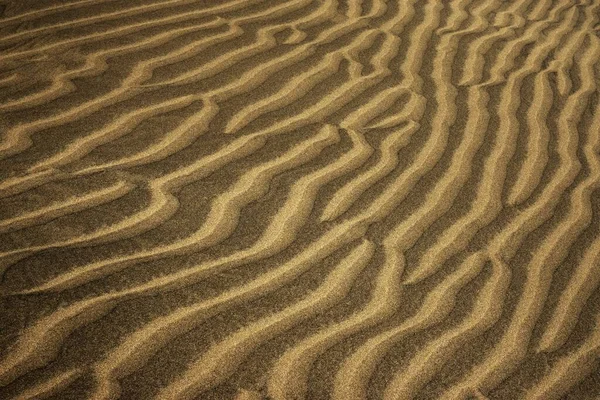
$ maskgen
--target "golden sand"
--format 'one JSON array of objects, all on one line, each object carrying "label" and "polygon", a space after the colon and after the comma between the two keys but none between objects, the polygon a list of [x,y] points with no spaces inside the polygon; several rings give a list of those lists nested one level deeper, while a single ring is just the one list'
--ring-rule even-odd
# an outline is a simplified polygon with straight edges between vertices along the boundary
[{"label": "golden sand", "polygon": [[215,400],[600,399],[600,197],[600,0],[398,0],[3,0],[0,5],[0,399],[210,399]]}]

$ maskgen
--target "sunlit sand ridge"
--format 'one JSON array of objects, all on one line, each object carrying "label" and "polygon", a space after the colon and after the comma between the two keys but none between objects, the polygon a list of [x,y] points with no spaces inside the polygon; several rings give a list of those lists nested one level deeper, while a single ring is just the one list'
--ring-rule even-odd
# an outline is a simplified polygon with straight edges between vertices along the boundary
[{"label": "sunlit sand ridge", "polygon": [[399,399],[595,399],[600,397],[600,0],[449,0],[138,0],[123,2],[112,0],[0,1],[0,399],[35,399],[392,400]]}]

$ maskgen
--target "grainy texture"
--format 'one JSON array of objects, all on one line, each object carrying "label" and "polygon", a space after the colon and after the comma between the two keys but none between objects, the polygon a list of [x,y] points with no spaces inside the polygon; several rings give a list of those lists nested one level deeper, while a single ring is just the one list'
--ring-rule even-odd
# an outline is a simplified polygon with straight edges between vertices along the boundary
[{"label": "grainy texture", "polygon": [[211,399],[215,400],[510,399],[595,399],[600,393],[600,106],[598,92],[600,77],[599,0],[131,0],[3,0],[0,7],[0,399]]}]

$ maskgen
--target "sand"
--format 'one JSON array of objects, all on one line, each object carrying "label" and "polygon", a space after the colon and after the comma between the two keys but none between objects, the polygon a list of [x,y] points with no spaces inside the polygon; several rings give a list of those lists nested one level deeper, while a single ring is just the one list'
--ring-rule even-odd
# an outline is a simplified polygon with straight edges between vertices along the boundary
[{"label": "sand", "polygon": [[210,399],[215,400],[600,399],[600,49],[598,0],[399,0],[2,0],[0,4],[0,399]]}]

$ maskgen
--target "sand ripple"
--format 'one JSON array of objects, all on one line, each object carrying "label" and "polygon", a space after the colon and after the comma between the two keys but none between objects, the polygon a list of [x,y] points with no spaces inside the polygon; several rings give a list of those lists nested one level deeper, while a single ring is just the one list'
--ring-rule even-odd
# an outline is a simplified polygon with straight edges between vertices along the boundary
[{"label": "sand ripple", "polygon": [[600,1],[501,0],[221,0],[85,0],[24,2],[6,0],[0,9],[0,399],[315,399],[592,399],[600,393],[599,367],[600,351],[600,158],[600,39],[598,32]]}]

